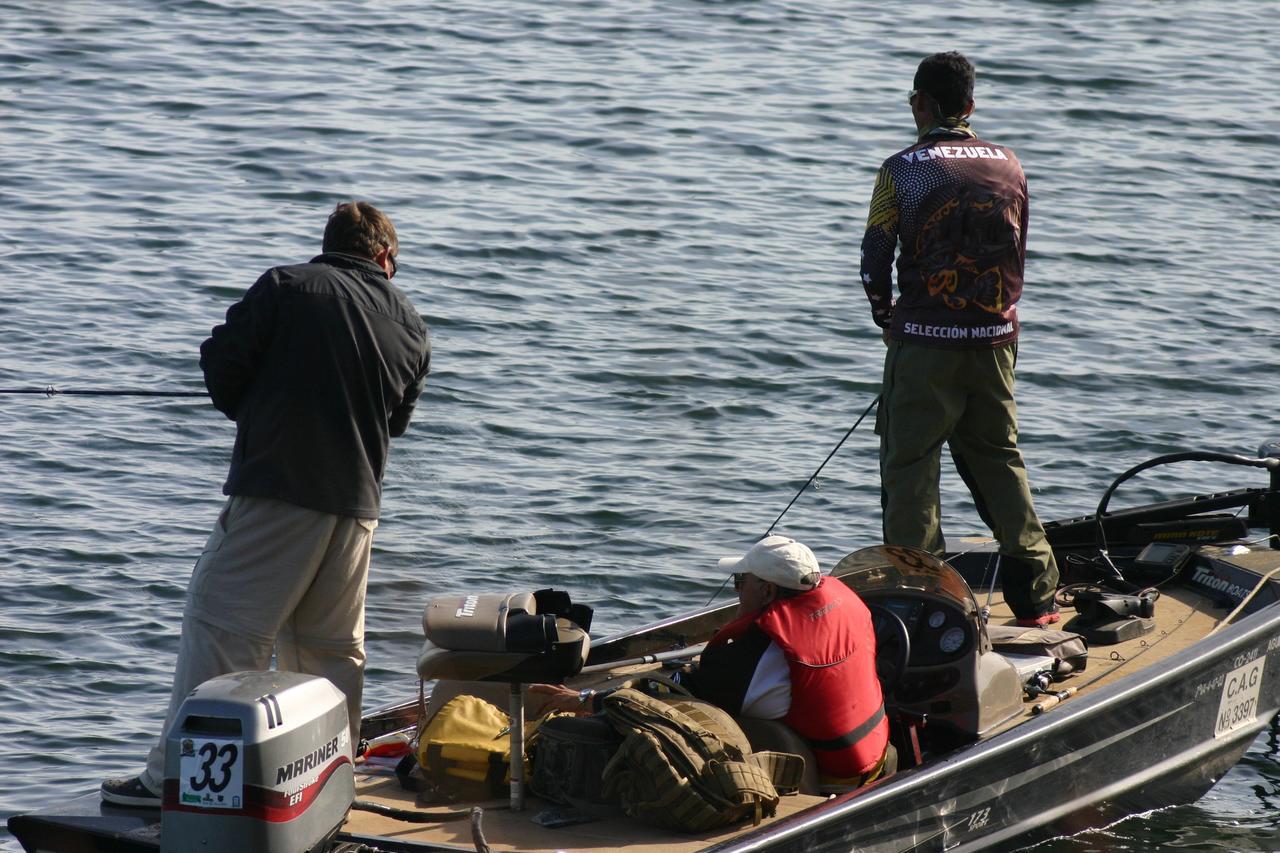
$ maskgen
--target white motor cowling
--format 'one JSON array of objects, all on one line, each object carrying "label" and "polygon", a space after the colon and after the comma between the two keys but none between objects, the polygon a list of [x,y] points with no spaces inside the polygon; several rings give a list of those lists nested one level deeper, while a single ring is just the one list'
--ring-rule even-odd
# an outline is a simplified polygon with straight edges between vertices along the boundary
[{"label": "white motor cowling", "polygon": [[298,853],[323,848],[343,823],[354,798],[354,773],[345,696],[327,680],[295,672],[240,672],[212,679],[195,688],[183,703],[168,736],[161,827],[161,850],[182,853],[189,851],[254,851],[258,853]]}]

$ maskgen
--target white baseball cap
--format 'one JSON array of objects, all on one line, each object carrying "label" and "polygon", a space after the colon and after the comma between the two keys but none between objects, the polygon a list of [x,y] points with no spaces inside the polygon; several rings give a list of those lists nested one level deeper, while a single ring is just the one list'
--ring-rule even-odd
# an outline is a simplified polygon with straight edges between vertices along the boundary
[{"label": "white baseball cap", "polygon": [[742,556],[719,559],[719,568],[726,572],[750,573],[763,580],[788,589],[807,590],[817,586],[820,579],[820,568],[816,557],[809,547],[788,537],[777,535],[771,535],[756,543]]}]

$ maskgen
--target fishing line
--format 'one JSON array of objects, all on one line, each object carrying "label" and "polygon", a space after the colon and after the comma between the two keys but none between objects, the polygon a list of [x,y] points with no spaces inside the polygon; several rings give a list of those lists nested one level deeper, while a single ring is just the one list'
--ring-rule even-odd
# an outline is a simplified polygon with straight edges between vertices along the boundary
[{"label": "fishing line", "polygon": [[[827,456],[765,532],[757,541],[768,536],[787,512],[815,479],[853,432],[882,399],[882,395],[878,394],[833,448]],[[730,573],[708,600],[705,606],[709,606],[723,590],[732,578]]]},{"label": "fishing line", "polygon": [[849,429],[831,451],[823,462],[809,478],[765,532],[759,539],[767,537],[786,513],[804,492],[853,432],[882,399],[882,395],[878,394],[868,407]]}]

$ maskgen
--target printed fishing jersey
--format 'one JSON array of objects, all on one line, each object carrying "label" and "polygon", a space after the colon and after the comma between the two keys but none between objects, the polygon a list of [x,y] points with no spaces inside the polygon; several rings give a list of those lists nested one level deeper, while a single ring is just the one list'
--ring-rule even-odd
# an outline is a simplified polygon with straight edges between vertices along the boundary
[{"label": "printed fishing jersey", "polygon": [[[1026,178],[1013,151],[977,138],[966,126],[936,128],[912,146],[887,159],[878,172],[862,244],[861,277],[877,326],[889,329],[892,338],[935,347],[960,348],[994,347],[1015,340],[1018,332],[1016,305],[1022,290],[1028,214]],[[901,242],[897,260],[898,298],[893,300],[892,271],[895,249]]]}]

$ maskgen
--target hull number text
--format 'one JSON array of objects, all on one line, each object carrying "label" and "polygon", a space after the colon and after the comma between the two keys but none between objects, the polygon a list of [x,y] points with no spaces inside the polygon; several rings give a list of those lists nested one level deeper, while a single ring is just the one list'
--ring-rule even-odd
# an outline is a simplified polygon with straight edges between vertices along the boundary
[{"label": "hull number text", "polygon": [[1215,722],[1214,738],[1219,738],[1256,722],[1261,685],[1266,656],[1258,656],[1253,660],[1238,667],[1225,675],[1218,713]]}]

